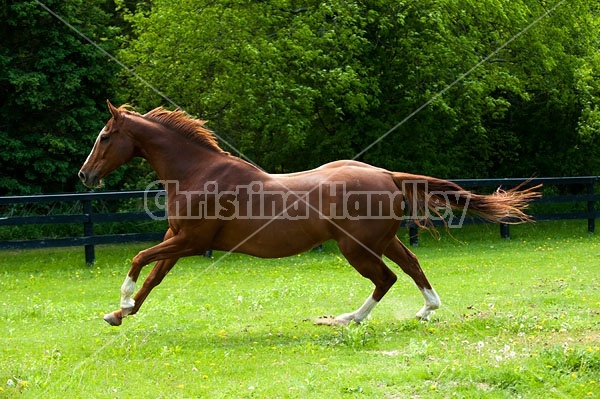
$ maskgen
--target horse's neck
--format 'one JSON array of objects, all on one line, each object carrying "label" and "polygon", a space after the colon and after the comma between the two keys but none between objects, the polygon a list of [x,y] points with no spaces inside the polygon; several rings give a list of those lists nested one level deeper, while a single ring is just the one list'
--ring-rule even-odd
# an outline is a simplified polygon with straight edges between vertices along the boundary
[{"label": "horse's neck", "polygon": [[151,126],[151,127],[138,130],[135,134],[135,138],[138,144],[140,151],[140,156],[148,161],[157,174],[159,178],[164,181],[171,180],[182,180],[190,173],[190,169],[194,169],[202,166],[202,164],[211,162],[211,153],[216,153],[176,133]]},{"label": "horse's neck", "polygon": [[239,158],[222,153],[187,138],[174,132],[164,130],[153,126],[138,130],[136,139],[140,147],[140,155],[147,160],[158,175],[159,179],[165,181],[189,182],[194,185],[203,180],[214,180],[217,174],[221,174],[224,168],[235,170],[237,175],[260,179],[265,173],[255,166]]}]

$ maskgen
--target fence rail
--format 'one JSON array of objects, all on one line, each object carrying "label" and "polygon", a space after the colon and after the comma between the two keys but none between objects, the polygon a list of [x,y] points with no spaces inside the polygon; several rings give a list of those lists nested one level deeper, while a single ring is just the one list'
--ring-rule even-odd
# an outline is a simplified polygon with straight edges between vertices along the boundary
[{"label": "fence rail", "polygon": [[[94,223],[137,221],[144,221],[151,220],[151,216],[146,212],[132,212],[98,213],[93,211],[93,202],[143,198],[147,196],[161,194],[161,190],[146,191],[92,192],[80,193],[22,196],[10,196],[0,197],[0,205],[35,204],[61,202],[80,202],[82,206],[82,214],[21,216],[0,217],[0,226],[12,226],[34,224],[51,224],[72,223],[81,224],[83,228],[83,236],[71,237],[23,240],[8,240],[0,241],[0,249],[26,249],[60,247],[77,246],[84,246],[86,263],[93,264],[95,260],[95,245],[118,243],[153,241],[161,240],[165,232],[94,235]],[[151,213],[156,218],[161,218],[165,216],[164,210]]]},{"label": "fence rail", "polygon": [[[95,260],[95,245],[130,242],[155,241],[162,239],[164,231],[158,232],[94,235],[94,225],[98,223],[134,221],[147,221],[165,216],[164,210],[153,212],[152,216],[146,212],[118,212],[114,213],[94,212],[93,202],[98,201],[111,201],[127,199],[136,199],[163,194],[161,190],[144,191],[94,192],[63,194],[23,196],[10,196],[0,197],[0,207],[21,204],[28,204],[78,202],[82,203],[82,212],[74,214],[23,216],[0,216],[0,226],[32,225],[66,223],[71,224],[81,224],[83,228],[82,236],[25,240],[8,240],[0,241],[0,249],[25,249],[72,246],[84,246],[86,262],[91,265]],[[529,186],[539,184],[558,187],[569,186],[580,187],[577,194],[546,195],[536,200],[536,203],[585,203],[585,211],[540,213],[533,215],[536,220],[550,220],[587,219],[589,233],[595,231],[595,221],[600,213],[596,208],[596,202],[600,201],[600,193],[594,193],[594,186],[600,183],[600,176],[588,176],[584,177],[534,178],[527,182]],[[457,179],[452,181],[467,189],[495,187],[511,188],[519,185],[527,179],[507,178],[509,179]],[[418,229],[408,224],[411,245],[418,245]],[[502,237],[509,238],[509,225],[500,224],[500,233]],[[473,218],[470,222],[482,222]]]}]

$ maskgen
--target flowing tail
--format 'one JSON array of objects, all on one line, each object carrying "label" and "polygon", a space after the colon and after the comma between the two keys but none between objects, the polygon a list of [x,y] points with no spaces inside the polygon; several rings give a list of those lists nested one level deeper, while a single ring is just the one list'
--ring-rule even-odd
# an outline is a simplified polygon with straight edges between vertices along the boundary
[{"label": "flowing tail", "polygon": [[446,223],[448,216],[452,219],[457,216],[451,211],[461,211],[461,224],[466,213],[477,216],[492,222],[515,224],[527,222],[532,220],[531,216],[527,215],[524,211],[532,200],[541,197],[541,193],[537,190],[543,186],[539,185],[528,188],[522,188],[527,181],[516,187],[506,191],[499,188],[491,195],[480,195],[469,191],[452,182],[432,177],[402,173],[393,173],[394,182],[403,194],[404,200],[408,202],[408,210],[413,221],[420,227],[426,227],[431,224],[432,217],[442,219]]}]

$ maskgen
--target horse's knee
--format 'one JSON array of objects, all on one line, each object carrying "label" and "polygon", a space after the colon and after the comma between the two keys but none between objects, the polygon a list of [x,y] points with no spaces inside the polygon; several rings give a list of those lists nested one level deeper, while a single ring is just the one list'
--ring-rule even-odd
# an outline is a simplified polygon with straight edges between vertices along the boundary
[{"label": "horse's knee", "polygon": [[134,270],[138,270],[138,275],[141,268],[147,263],[143,263],[144,251],[141,251],[136,254],[132,260],[131,265],[131,269]]}]

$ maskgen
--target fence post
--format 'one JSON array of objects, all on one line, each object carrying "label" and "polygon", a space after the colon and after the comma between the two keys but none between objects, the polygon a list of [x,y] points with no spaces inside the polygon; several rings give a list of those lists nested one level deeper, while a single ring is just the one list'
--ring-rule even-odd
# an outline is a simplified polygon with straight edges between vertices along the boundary
[{"label": "fence post", "polygon": [[500,223],[500,232],[501,238],[506,239],[510,239],[510,235],[509,224],[504,223]]},{"label": "fence post", "polygon": [[[84,237],[90,237],[94,236],[94,231],[92,217],[93,210],[92,207],[92,200],[83,200],[83,210],[86,220],[83,225],[84,231]],[[92,265],[95,261],[95,249],[93,244],[85,244],[85,257],[87,265]]]},{"label": "fence post", "polygon": [[[595,231],[595,201],[591,200],[587,202],[588,220],[588,232],[594,233]],[[592,181],[588,184],[588,188],[587,190],[589,195],[593,196],[594,194],[594,181]]]},{"label": "fence post", "polygon": [[417,247],[419,244],[419,232],[417,224],[412,221],[410,221],[408,225],[409,233],[409,241],[411,246]]}]

